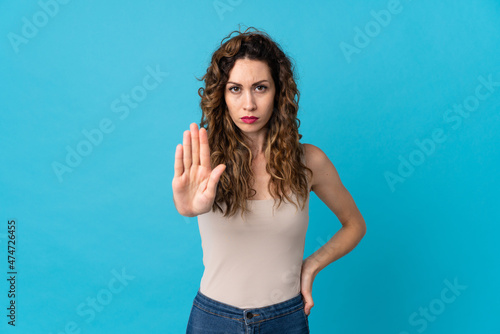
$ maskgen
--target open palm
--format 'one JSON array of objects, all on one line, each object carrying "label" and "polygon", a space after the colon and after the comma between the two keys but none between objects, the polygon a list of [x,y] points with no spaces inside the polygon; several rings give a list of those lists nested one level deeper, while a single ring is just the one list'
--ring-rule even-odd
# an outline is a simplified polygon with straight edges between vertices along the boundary
[{"label": "open palm", "polygon": [[214,201],[216,193],[216,187],[222,174],[227,166],[222,163],[212,170],[210,160],[210,152],[207,134],[205,127],[198,130],[197,123],[190,123],[190,130],[186,130],[183,134],[183,144],[177,144],[175,155],[174,176],[172,181],[173,195],[175,206],[181,215],[193,217],[210,211]]}]

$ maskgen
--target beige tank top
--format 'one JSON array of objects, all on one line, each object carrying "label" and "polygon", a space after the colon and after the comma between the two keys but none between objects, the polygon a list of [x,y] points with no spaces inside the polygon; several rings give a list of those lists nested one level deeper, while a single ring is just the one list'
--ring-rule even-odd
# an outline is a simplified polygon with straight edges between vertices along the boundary
[{"label": "beige tank top", "polygon": [[[241,216],[239,210],[233,217],[227,218],[220,213],[209,212],[198,216],[198,224],[202,242],[204,271],[200,285],[200,292],[212,299],[240,308],[258,308],[281,302],[297,296],[301,290],[300,283],[306,231],[308,227],[310,187],[303,211],[298,202],[298,209],[285,199],[279,208],[273,209],[274,199],[264,200],[247,200],[248,205],[252,213]],[[292,199],[296,200],[297,196],[293,194]]]}]

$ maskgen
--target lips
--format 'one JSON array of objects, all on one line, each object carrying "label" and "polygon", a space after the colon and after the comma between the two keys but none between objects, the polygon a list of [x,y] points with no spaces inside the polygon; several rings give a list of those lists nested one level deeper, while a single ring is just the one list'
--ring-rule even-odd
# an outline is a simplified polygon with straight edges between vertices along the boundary
[{"label": "lips", "polygon": [[241,118],[243,122],[247,123],[248,124],[254,123],[257,119],[258,121],[258,117],[250,116],[246,116]]}]

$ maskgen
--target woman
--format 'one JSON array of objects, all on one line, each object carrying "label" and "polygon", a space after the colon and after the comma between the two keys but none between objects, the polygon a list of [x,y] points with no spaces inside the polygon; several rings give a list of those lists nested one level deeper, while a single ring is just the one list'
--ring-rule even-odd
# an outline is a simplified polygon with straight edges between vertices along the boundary
[{"label": "woman", "polygon": [[[195,122],[183,133],[183,144],[177,146],[175,154],[175,173],[172,184],[175,206],[180,214],[189,217],[197,216],[202,241],[204,272],[198,292],[193,302],[186,333],[309,333],[308,317],[313,306],[312,290],[313,280],[320,270],[352,250],[365,234],[366,228],[363,218],[349,193],[344,187],[334,166],[322,150],[311,144],[301,144],[298,129],[300,122],[297,118],[299,96],[290,60],[276,43],[264,32],[249,29],[231,38],[233,31],[214,53],[206,73],[200,80],[205,80],[205,88],[200,88],[202,116],[200,130]],[[304,241],[308,224],[309,194],[311,190],[333,211],[343,225],[330,241],[303,261]]]}]

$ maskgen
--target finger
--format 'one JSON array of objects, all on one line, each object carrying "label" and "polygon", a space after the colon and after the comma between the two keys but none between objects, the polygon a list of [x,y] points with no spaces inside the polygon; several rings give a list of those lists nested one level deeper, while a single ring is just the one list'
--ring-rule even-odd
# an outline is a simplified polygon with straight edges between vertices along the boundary
[{"label": "finger", "polygon": [[183,146],[184,150],[183,154],[184,170],[186,170],[190,169],[192,161],[191,158],[191,138],[190,131],[186,130],[183,135]]},{"label": "finger", "polygon": [[192,151],[192,165],[194,166],[199,165],[200,161],[200,151],[199,136],[199,132],[198,127],[196,123],[192,123],[190,126],[191,131]]},{"label": "finger", "polygon": [[304,310],[306,314],[307,315],[311,314],[310,313],[311,308],[314,306],[314,303],[311,295],[307,294],[305,295],[303,295],[305,306],[304,305]]},{"label": "finger", "polygon": [[180,177],[184,171],[183,162],[183,148],[181,144],[178,144],[176,148],[175,155],[174,173],[174,177]]},{"label": "finger", "polygon": [[200,164],[210,170],[211,169],[210,154],[210,150],[208,142],[208,138],[207,133],[205,128],[201,128],[199,133],[200,143]]},{"label": "finger", "polygon": [[212,171],[208,182],[206,192],[207,190],[210,195],[215,194],[216,190],[216,187],[220,179],[220,177],[226,168],[226,166],[222,164],[220,165],[219,165],[213,170]]}]

